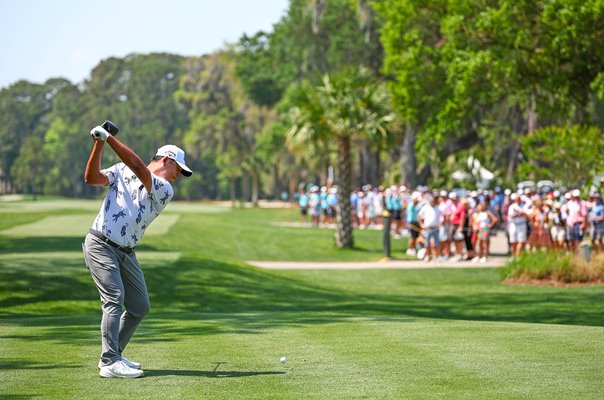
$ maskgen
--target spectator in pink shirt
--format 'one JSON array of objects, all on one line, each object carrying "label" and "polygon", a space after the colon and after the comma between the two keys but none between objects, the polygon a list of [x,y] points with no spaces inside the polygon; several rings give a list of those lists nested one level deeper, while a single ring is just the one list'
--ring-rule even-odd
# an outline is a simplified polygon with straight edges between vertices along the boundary
[{"label": "spectator in pink shirt", "polygon": [[567,225],[569,241],[569,246],[572,251],[578,251],[579,243],[582,241],[585,227],[585,222],[587,211],[586,203],[581,200],[581,193],[579,189],[574,189],[571,193],[571,200],[566,204],[567,220]]}]

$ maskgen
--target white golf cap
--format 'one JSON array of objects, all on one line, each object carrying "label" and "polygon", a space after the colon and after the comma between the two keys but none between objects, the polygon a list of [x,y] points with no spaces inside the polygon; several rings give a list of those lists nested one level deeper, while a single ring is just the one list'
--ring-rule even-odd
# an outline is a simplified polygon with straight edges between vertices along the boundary
[{"label": "white golf cap", "polygon": [[188,177],[192,175],[192,170],[186,166],[185,161],[185,152],[177,146],[173,145],[165,145],[157,150],[156,156],[166,156],[176,162],[180,166],[182,175]]},{"label": "white golf cap", "polygon": [[581,197],[581,191],[578,189],[574,189],[572,192],[572,196],[575,197]]}]

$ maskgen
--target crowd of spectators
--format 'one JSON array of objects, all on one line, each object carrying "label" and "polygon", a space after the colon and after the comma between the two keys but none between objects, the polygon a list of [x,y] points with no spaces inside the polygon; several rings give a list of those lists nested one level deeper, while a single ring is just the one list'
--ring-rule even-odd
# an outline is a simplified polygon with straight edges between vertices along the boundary
[{"label": "crowd of spectators", "polygon": [[[578,251],[580,244],[588,235],[594,250],[600,252],[604,250],[604,210],[601,193],[594,188],[584,197],[580,189],[573,189],[568,191],[523,189],[515,191],[498,187],[492,190],[435,190],[422,185],[412,190],[404,185],[395,185],[385,188],[366,185],[355,190],[350,196],[352,225],[359,229],[383,229],[385,217],[390,219],[391,233],[395,239],[408,236],[406,255],[415,256],[428,262],[434,260],[456,262],[462,260],[483,263],[488,260],[490,249],[490,239],[496,229],[502,230],[507,238],[509,255],[516,259],[523,251],[556,250],[569,253]],[[313,226],[333,226],[338,212],[338,189],[333,187],[311,185],[307,188],[301,187],[297,197],[301,218],[310,221]]]}]

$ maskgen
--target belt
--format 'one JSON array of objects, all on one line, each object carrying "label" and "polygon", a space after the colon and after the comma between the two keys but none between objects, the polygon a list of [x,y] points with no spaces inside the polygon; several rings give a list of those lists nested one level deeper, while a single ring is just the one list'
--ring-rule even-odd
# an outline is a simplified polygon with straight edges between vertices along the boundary
[{"label": "belt", "polygon": [[106,237],[100,232],[97,231],[93,229],[89,229],[89,233],[94,236],[113,247],[127,254],[131,254],[134,250],[134,248],[126,246],[122,246],[112,241]]}]

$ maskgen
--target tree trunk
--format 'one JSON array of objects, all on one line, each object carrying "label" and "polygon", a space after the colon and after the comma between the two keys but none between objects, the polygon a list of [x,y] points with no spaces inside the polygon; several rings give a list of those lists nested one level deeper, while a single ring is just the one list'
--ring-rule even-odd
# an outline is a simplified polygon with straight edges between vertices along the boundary
[{"label": "tree trunk", "polygon": [[311,9],[312,13],[311,28],[313,34],[317,35],[320,30],[319,24],[323,14],[325,0],[313,0]]},{"label": "tree trunk", "polygon": [[295,202],[295,192],[297,189],[297,184],[296,179],[297,173],[296,175],[296,170],[292,169],[289,174],[289,198],[290,202]]},{"label": "tree trunk", "polygon": [[336,245],[340,248],[353,248],[353,237],[351,211],[350,195],[352,190],[351,183],[351,141],[349,136],[340,136],[338,139],[338,166],[336,176],[336,180],[338,188],[338,209],[336,219],[336,234],[335,232]]},{"label": "tree trunk", "polygon": [[279,177],[279,170],[278,165],[276,162],[273,168],[273,185],[274,183],[273,190],[273,197],[276,199],[280,199],[281,193],[281,185]]},{"label": "tree trunk", "polygon": [[409,186],[414,187],[418,184],[417,179],[417,162],[415,149],[416,137],[417,134],[412,126],[408,122],[406,126],[404,138],[401,148],[400,166],[401,174],[401,183]]},{"label": "tree trunk", "polygon": [[530,103],[527,110],[527,134],[532,135],[536,131],[538,122],[537,123],[538,118],[537,109],[536,98],[533,93],[530,98]]},{"label": "tree trunk", "polygon": [[[520,111],[515,107],[512,111],[513,131],[514,136],[510,142],[508,150],[508,163],[506,173],[506,182],[513,182],[517,167],[518,161],[518,156],[521,150],[521,146],[519,141],[517,138],[523,134],[524,128],[524,120]],[[530,129],[529,125],[533,123],[532,121],[528,122],[528,117],[530,114],[530,108],[527,117],[527,123],[526,130]]]},{"label": "tree trunk", "polygon": [[241,178],[241,198],[242,204],[251,200],[251,184],[249,175],[244,173]]},{"label": "tree trunk", "polygon": [[375,165],[374,171],[375,175],[373,177],[374,183],[372,185],[377,186],[381,183],[383,175],[382,171],[381,158],[381,145],[378,145],[377,148],[374,153]]},{"label": "tree trunk", "polygon": [[230,193],[231,203],[233,208],[236,207],[236,179],[235,177],[231,177],[230,180]]},{"label": "tree trunk", "polygon": [[251,175],[252,175],[252,187],[251,200],[254,207],[258,207],[259,193],[259,174],[255,171],[253,171]]},{"label": "tree trunk", "polygon": [[380,167],[379,152],[372,151],[370,143],[367,141],[362,141],[360,145],[360,185],[369,184],[375,187],[379,184],[379,169]]}]

